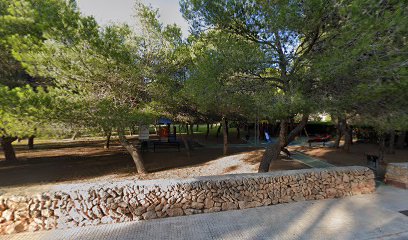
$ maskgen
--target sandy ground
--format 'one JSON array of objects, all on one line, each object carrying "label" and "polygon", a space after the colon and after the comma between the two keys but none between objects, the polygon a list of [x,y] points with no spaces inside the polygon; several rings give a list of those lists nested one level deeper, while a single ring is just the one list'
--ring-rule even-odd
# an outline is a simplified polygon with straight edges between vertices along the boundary
[{"label": "sandy ground", "polygon": [[[231,148],[228,156],[222,156],[222,148],[212,148],[196,147],[189,156],[183,148],[179,153],[176,149],[160,149],[156,152],[150,151],[143,154],[144,162],[149,174],[145,175],[135,175],[136,170],[130,155],[114,140],[110,149],[103,149],[103,141],[62,141],[51,143],[43,143],[37,144],[35,150],[27,150],[25,145],[16,146],[17,156],[19,160],[18,164],[8,165],[1,161],[4,156],[0,152],[0,193],[24,193],[28,194],[38,191],[44,191],[56,184],[67,183],[76,183],[106,180],[135,179],[155,179],[186,178],[200,176],[216,175],[240,173],[256,173],[264,150],[253,148]],[[272,164],[273,170],[283,170],[309,168],[304,164],[288,159],[282,159]]]},{"label": "sandy ground", "polygon": [[[103,149],[103,140],[88,139],[72,141],[37,141],[34,150],[27,150],[23,142],[15,147],[19,161],[17,164],[7,165],[2,161],[4,157],[0,151],[0,194],[5,193],[29,193],[37,191],[44,191],[56,184],[67,183],[76,183],[106,180],[132,179],[136,181],[140,179],[158,179],[185,178],[201,176],[257,172],[258,167],[264,150],[260,148],[243,147],[239,148],[231,148],[228,156],[222,156],[222,148],[216,148],[196,147],[189,156],[183,147],[179,153],[176,149],[160,149],[156,152],[150,151],[143,154],[144,163],[149,174],[145,175],[136,175],[133,161],[128,153],[114,139],[110,149]],[[296,150],[330,163],[337,166],[366,165],[366,154],[378,154],[378,147],[373,144],[354,143],[348,153],[340,149],[319,146],[311,147],[290,147],[291,151]],[[272,163],[272,170],[285,170],[307,168],[309,167],[294,160],[282,158]],[[385,162],[408,162],[408,149],[404,150],[396,150],[395,154],[385,154]],[[222,142],[213,136],[206,140],[202,134],[194,136],[199,142],[212,145]],[[238,138],[231,139],[233,143],[242,143]]]},{"label": "sandy ground", "polygon": [[[227,156],[221,156],[208,162],[182,168],[172,169],[164,171],[154,172],[144,176],[139,176],[138,178],[148,179],[167,178],[185,178],[199,176],[219,175],[228,174],[249,173],[253,173],[257,172],[264,150],[263,149],[243,148],[238,148],[230,150],[237,153]],[[272,170],[286,170],[308,168],[307,166],[299,162],[290,159],[282,158],[272,163]],[[220,149],[203,149],[193,153],[194,155],[203,153],[204,152],[208,153],[214,151],[220,151]]]},{"label": "sandy ground", "polygon": [[[365,166],[367,165],[366,154],[378,155],[378,145],[374,144],[364,143],[355,143],[350,147],[350,152],[346,152],[341,149],[326,147],[319,146],[310,148],[311,147],[291,147],[290,150],[297,150],[302,152],[310,156],[314,157],[332,164],[338,166],[349,166],[354,165]],[[384,154],[384,160],[386,163],[397,162],[408,162],[408,149],[396,149],[394,154]]]}]

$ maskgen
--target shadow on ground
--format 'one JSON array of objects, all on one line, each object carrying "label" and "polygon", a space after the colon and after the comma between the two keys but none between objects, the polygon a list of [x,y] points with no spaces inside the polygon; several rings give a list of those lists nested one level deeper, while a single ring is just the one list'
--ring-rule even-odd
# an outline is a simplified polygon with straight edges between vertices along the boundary
[{"label": "shadow on ground", "polygon": [[[379,154],[379,149],[378,145],[374,144],[364,143],[354,143],[351,147],[349,152],[346,152],[340,148],[338,149],[331,147],[323,147],[319,146],[315,147],[306,147],[308,146],[294,147],[294,148],[304,153],[321,160],[337,166],[352,166],[356,165],[361,166],[367,166],[366,154],[377,155]],[[404,162],[408,161],[408,149],[396,149],[394,154],[385,154],[384,157],[385,162]]]},{"label": "shadow on ground", "polygon": [[[76,141],[74,142],[52,143],[49,148],[47,144],[42,144],[36,145],[36,149],[32,150],[25,149],[25,146],[17,146],[16,150],[18,159],[18,162],[10,165],[1,160],[2,156],[0,154],[0,187],[10,187],[62,182],[83,181],[112,175],[111,178],[134,177],[136,172],[132,158],[117,142],[113,142],[110,149],[103,149],[103,141]],[[151,151],[143,153],[143,157],[146,168],[150,173],[154,173],[176,169],[181,169],[194,166],[200,166],[205,167],[207,163],[222,157],[222,149],[211,149],[197,148],[188,156],[187,152],[183,149],[179,152],[175,149],[160,149],[156,152]],[[246,148],[235,148],[230,150],[230,155],[238,154],[242,152],[254,150]]]}]

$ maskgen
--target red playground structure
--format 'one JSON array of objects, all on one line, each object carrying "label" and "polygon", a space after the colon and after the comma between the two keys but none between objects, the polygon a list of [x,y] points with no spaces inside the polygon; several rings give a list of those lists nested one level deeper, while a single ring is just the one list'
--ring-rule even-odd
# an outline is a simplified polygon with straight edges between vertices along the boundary
[{"label": "red playground structure", "polygon": [[325,143],[331,140],[332,136],[328,134],[325,135],[317,136],[309,138],[309,140],[307,142],[309,143],[309,147],[311,147],[311,143],[314,142],[322,142],[324,147],[325,145]]}]

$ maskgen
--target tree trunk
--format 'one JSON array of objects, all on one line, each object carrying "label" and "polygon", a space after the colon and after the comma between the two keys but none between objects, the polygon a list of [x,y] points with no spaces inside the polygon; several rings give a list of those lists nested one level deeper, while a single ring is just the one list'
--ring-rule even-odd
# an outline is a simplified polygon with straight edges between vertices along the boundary
[{"label": "tree trunk", "polygon": [[189,159],[191,156],[191,151],[193,150],[192,146],[189,141],[190,132],[189,129],[189,124],[187,124],[189,123],[185,124],[186,128],[186,135],[181,135],[182,140],[186,150],[187,150],[187,155]]},{"label": "tree trunk", "polygon": [[237,128],[237,139],[240,139],[241,135],[240,137],[240,127],[238,123]]},{"label": "tree trunk", "polygon": [[340,141],[342,137],[342,124],[341,119],[339,116],[338,119],[336,131],[337,136],[336,137],[334,145],[335,148],[339,148],[340,146]]},{"label": "tree trunk", "polygon": [[350,140],[349,131],[347,130],[345,131],[344,132],[344,141],[343,150],[347,152],[350,152],[350,147],[351,143]]},{"label": "tree trunk", "polygon": [[119,140],[121,144],[130,154],[136,166],[137,173],[141,173],[146,174],[147,172],[144,166],[144,165],[141,154],[140,155],[139,149],[130,143],[126,138],[124,133],[124,129],[118,129],[118,132]]},{"label": "tree trunk", "polygon": [[107,131],[109,132],[106,132],[106,137],[104,147],[105,149],[109,149],[110,145],[111,133],[111,131]]},{"label": "tree trunk", "polygon": [[351,126],[350,125],[348,130],[349,132],[349,141],[350,145],[353,145],[353,127]]},{"label": "tree trunk", "polygon": [[383,162],[384,155],[385,149],[385,138],[384,134],[381,134],[379,137],[379,161],[382,162]]},{"label": "tree trunk", "polygon": [[207,123],[207,127],[205,139],[207,140],[209,135],[210,129],[210,125],[211,124]]},{"label": "tree trunk", "polygon": [[190,130],[191,138],[194,138],[194,124],[190,124]]},{"label": "tree trunk", "polygon": [[268,145],[263,156],[259,167],[258,172],[265,172],[269,171],[270,163],[275,160],[278,159],[280,151],[284,149],[304,128],[307,124],[309,115],[308,114],[304,114],[301,121],[289,134],[287,133],[288,123],[288,119],[282,119],[280,125],[280,130],[279,135],[278,142],[273,144]]},{"label": "tree trunk", "polygon": [[187,151],[190,152],[191,150],[190,144],[188,143],[188,139],[184,136],[182,136],[182,140]]},{"label": "tree trunk", "polygon": [[395,148],[394,150],[395,140],[395,131],[393,130],[391,131],[390,132],[390,137],[389,144],[387,149],[387,153],[390,154],[395,154]]},{"label": "tree trunk", "polygon": [[342,126],[344,138],[344,142],[343,149],[344,151],[349,152],[350,150],[350,146],[352,141],[352,137],[350,133],[351,128],[350,127],[347,123],[347,121],[344,117],[342,120]]},{"label": "tree trunk", "polygon": [[280,151],[280,140],[278,140],[278,142],[271,144],[267,145],[267,148],[266,148],[260,164],[258,170],[258,172],[268,172],[269,170],[270,165],[272,161],[278,159]]},{"label": "tree trunk", "polygon": [[228,126],[228,122],[229,121],[225,120],[225,126],[227,137],[229,134],[229,126],[228,128],[229,124]]},{"label": "tree trunk", "polygon": [[188,159],[189,158],[191,157],[191,151],[192,149],[187,138],[187,137],[182,135],[181,137],[184,145],[187,152]]},{"label": "tree trunk", "polygon": [[226,155],[227,155],[228,151],[228,137],[227,122],[225,117],[224,116],[222,120],[223,122],[222,121],[223,129],[223,154]]},{"label": "tree trunk", "polygon": [[1,145],[4,152],[5,157],[5,161],[8,163],[12,163],[17,162],[17,160],[14,149],[12,145],[12,142],[16,140],[18,138],[12,137],[2,137],[0,140]]},{"label": "tree trunk", "polygon": [[33,148],[34,150],[34,140],[35,136],[33,135],[31,135],[28,139],[28,149],[32,150]]},{"label": "tree trunk", "polygon": [[397,148],[401,149],[404,148],[405,145],[406,131],[401,131],[399,135],[398,134],[397,144]]},{"label": "tree trunk", "polygon": [[282,147],[284,147],[284,143],[287,136],[288,124],[288,120],[286,119],[282,119],[280,123],[280,129],[279,133],[278,142],[273,144],[270,144],[266,149],[261,161],[258,171],[261,172],[265,172],[269,171],[270,164],[273,160],[277,160],[279,156]]},{"label": "tree trunk", "polygon": [[216,136],[217,140],[219,136],[221,130],[222,124],[220,124],[217,130]]},{"label": "tree trunk", "polygon": [[187,122],[186,127],[186,131],[187,135],[191,135],[190,126]]},{"label": "tree trunk", "polygon": [[196,132],[200,131],[199,130],[199,124],[197,124],[196,127]]},{"label": "tree trunk", "polygon": [[71,138],[72,141],[76,140],[77,137],[79,133],[78,131],[75,131]]}]

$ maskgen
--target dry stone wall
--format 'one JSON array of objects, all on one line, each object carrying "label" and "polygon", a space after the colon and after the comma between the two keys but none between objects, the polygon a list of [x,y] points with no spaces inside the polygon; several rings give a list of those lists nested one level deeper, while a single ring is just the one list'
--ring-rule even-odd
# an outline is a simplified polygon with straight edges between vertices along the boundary
[{"label": "dry stone wall", "polygon": [[388,163],[386,169],[385,178],[385,182],[392,185],[403,188],[408,189],[408,162],[404,162],[402,163]]},{"label": "dry stone wall", "polygon": [[374,173],[366,167],[339,167],[337,168],[292,170],[257,174],[244,174],[203,177],[181,180],[162,180],[107,182],[95,184],[69,185],[60,186],[57,190],[43,193],[33,196],[0,196],[0,233],[8,234],[17,232],[67,228],[81,226],[169,217],[249,208],[296,201],[335,198],[358,194],[375,192]]}]

